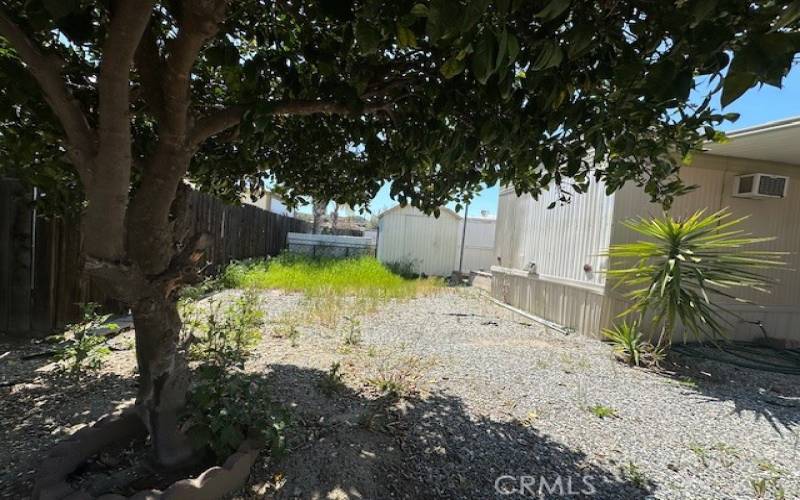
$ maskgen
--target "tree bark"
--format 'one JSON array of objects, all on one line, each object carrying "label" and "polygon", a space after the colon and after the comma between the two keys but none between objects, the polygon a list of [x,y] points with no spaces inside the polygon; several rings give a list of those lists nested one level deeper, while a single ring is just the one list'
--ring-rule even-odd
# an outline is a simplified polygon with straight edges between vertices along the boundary
[{"label": "tree bark", "polygon": [[177,350],[181,324],[175,298],[165,297],[161,291],[157,291],[137,301],[132,307],[136,339],[136,352],[139,369],[139,389],[136,402],[137,410],[150,433],[153,449],[158,463],[168,467],[180,466],[190,461],[194,451],[187,439],[179,430],[178,414],[185,402],[185,395],[188,384],[188,371],[184,357]]}]

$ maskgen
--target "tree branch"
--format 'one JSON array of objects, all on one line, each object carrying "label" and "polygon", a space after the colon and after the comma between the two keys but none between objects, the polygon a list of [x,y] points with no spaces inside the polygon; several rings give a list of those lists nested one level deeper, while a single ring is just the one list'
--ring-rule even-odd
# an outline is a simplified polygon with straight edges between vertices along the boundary
[{"label": "tree branch", "polygon": [[60,72],[65,62],[53,54],[45,55],[33,40],[27,36],[21,28],[9,18],[5,12],[0,9],[0,35],[7,39],[40,86],[45,99],[63,127],[67,139],[69,158],[84,179],[88,176],[95,145],[94,134],[78,102],[67,89]]},{"label": "tree branch", "polygon": [[142,36],[134,57],[135,66],[140,78],[142,94],[147,108],[156,115],[160,115],[163,100],[162,91],[160,84],[160,76],[163,63],[159,51],[151,20]]},{"label": "tree branch", "polygon": [[[190,143],[196,147],[207,139],[239,124],[247,108],[241,104],[220,109],[198,120],[190,136]],[[335,102],[311,100],[287,100],[274,102],[266,106],[271,115],[284,115],[303,116],[321,113],[328,114],[353,115],[353,110],[344,104]],[[381,112],[390,113],[392,102],[382,102],[365,104],[362,114],[373,114]]]},{"label": "tree branch", "polygon": [[[131,149],[130,100],[130,73],[135,53],[153,10],[154,0],[126,0],[112,3],[113,9],[107,37],[103,47],[98,83],[99,104],[98,109],[99,120],[98,131],[100,141],[99,145],[98,158],[102,169],[130,166],[132,154]],[[125,184],[129,184],[129,178],[125,178]]]}]

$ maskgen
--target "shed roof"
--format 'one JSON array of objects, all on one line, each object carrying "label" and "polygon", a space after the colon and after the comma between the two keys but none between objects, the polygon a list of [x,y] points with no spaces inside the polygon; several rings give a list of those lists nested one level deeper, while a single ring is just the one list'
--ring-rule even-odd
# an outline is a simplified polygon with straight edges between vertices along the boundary
[{"label": "shed roof", "polygon": [[727,134],[729,141],[724,143],[707,143],[704,148],[707,154],[783,163],[800,166],[800,116],[737,130]]},{"label": "shed roof", "polygon": [[[462,217],[450,208],[446,207],[440,207],[440,214],[443,214],[447,213],[460,220]],[[378,219],[382,218],[388,214],[404,207],[398,204],[387,210],[378,215]],[[406,207],[410,207],[419,210],[414,207],[410,205],[406,205]],[[424,212],[420,212],[424,214]]]}]

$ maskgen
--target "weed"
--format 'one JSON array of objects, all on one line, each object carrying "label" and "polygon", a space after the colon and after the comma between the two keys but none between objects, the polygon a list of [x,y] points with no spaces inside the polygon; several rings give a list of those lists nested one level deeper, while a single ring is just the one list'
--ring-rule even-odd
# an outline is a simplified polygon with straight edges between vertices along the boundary
[{"label": "weed", "polygon": [[692,443],[688,445],[689,450],[692,451],[704,467],[708,467],[708,463],[709,455],[708,450],[702,445],[698,443]]},{"label": "weed", "polygon": [[281,338],[289,340],[292,347],[297,347],[299,339],[301,334],[299,328],[299,319],[294,315],[290,314],[286,314],[279,319],[271,331],[271,335],[276,338]]},{"label": "weed", "polygon": [[729,467],[733,465],[735,459],[739,457],[739,453],[736,448],[723,442],[719,442],[712,446],[712,449],[717,452],[721,455],[720,459],[724,467]]},{"label": "weed", "polygon": [[264,321],[264,313],[261,309],[257,293],[251,289],[247,289],[238,297],[227,304],[211,303],[203,321],[198,321],[192,324],[193,329],[189,332],[190,358],[222,366],[224,370],[230,367],[242,368],[246,359],[260,340]]},{"label": "weed", "polygon": [[272,288],[305,293],[309,295],[325,295],[331,292],[339,296],[349,295],[372,296],[385,299],[392,298],[411,298],[434,290],[442,285],[441,280],[433,279],[408,280],[396,274],[372,257],[363,257],[347,259],[316,259],[305,256],[286,254],[268,261],[254,261],[247,263],[235,263],[228,266],[224,272],[222,282],[229,287],[241,287]]},{"label": "weed", "polygon": [[368,379],[367,383],[375,388],[381,394],[398,397],[406,393],[409,388],[406,384],[402,375],[398,373],[380,373],[377,377]]},{"label": "weed", "polygon": [[417,278],[421,276],[419,272],[416,271],[417,266],[417,262],[413,260],[409,260],[407,261],[400,261],[388,263],[385,264],[388,269],[395,274],[404,278],[409,279]]},{"label": "weed", "polygon": [[63,338],[67,343],[56,350],[56,358],[59,363],[59,367],[75,375],[81,374],[87,370],[97,370],[105,363],[105,359],[111,352],[106,343],[106,338],[101,335],[93,335],[92,331],[102,327],[114,331],[118,329],[118,325],[106,322],[111,315],[102,315],[98,314],[99,305],[95,303],[80,304],[83,321],[69,326]]},{"label": "weed", "polygon": [[521,424],[526,427],[533,427],[535,422],[535,421],[539,419],[540,415],[536,410],[532,410],[527,413],[525,418],[521,422]]},{"label": "weed", "polygon": [[694,379],[685,375],[684,377],[681,377],[675,381],[678,385],[686,388],[694,390],[698,390],[699,386],[698,382]]},{"label": "weed", "polygon": [[599,418],[606,418],[617,417],[617,410],[611,407],[599,404],[597,404],[588,408],[588,411],[593,414]]},{"label": "weed", "polygon": [[322,391],[329,396],[333,394],[341,391],[345,388],[345,384],[343,382],[343,375],[340,370],[342,365],[338,362],[333,362],[328,371],[319,382],[319,386]]},{"label": "weed", "polygon": [[343,340],[344,345],[349,346],[357,346],[361,344],[362,338],[360,322],[357,318],[351,317],[344,317],[348,322],[348,327]]},{"label": "weed", "polygon": [[626,465],[623,466],[622,469],[623,476],[635,486],[639,488],[645,488],[648,482],[644,474],[638,466],[634,462],[629,460]]}]

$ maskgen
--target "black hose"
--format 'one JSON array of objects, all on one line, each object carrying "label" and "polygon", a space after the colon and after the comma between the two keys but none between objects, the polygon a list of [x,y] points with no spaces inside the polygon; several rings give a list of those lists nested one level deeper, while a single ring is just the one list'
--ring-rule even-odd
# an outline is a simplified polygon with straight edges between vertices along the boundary
[{"label": "black hose", "polygon": [[672,346],[673,351],[683,355],[696,358],[707,359],[745,368],[791,375],[800,375],[800,349],[778,349],[749,342],[730,342],[713,346],[701,344],[682,344]]}]

